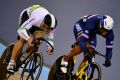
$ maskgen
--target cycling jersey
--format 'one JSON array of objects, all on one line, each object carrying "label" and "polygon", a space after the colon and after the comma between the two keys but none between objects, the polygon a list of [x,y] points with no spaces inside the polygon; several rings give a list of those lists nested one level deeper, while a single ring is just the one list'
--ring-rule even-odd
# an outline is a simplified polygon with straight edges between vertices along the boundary
[{"label": "cycling jersey", "polygon": [[[85,39],[88,39],[90,42],[90,47],[94,48],[95,50],[97,42],[96,39],[96,34],[98,34],[102,36],[100,32],[99,31],[100,28],[98,27],[100,23],[100,21],[102,17],[103,16],[101,16],[97,14],[92,14],[94,15],[88,15],[83,17],[78,21],[75,23],[74,28],[74,34],[76,39],[79,43],[81,47],[84,52],[88,52],[88,50]],[[114,35],[113,30],[106,30],[107,34],[104,36],[102,37],[106,38],[106,56],[111,59],[112,55],[112,51],[113,45]]]},{"label": "cycling jersey", "polygon": [[[29,31],[30,31],[31,34],[34,35],[34,32],[39,31],[44,34],[44,32],[40,27],[41,22],[44,20],[45,15],[49,14],[49,11],[45,9],[46,8],[39,6],[41,5],[34,5],[30,7],[29,7],[21,12],[19,22],[20,29],[19,27],[18,31],[19,37],[20,35],[23,39],[28,40],[30,37],[28,33],[26,32]],[[54,31],[51,31],[48,35],[48,40],[53,47],[54,44],[53,43]],[[48,46],[49,48],[49,45]]]}]

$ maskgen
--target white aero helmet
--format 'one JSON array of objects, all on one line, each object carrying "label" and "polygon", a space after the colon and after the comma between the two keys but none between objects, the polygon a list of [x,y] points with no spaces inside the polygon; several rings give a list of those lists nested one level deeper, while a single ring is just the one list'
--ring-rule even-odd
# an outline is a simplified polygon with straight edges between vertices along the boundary
[{"label": "white aero helmet", "polygon": [[52,29],[56,28],[57,24],[57,20],[56,17],[52,14],[47,14],[44,19],[44,22],[47,26],[48,24],[48,28],[49,27]]},{"label": "white aero helmet", "polygon": [[108,30],[111,30],[113,27],[114,22],[112,18],[110,16],[106,15],[104,16],[103,16],[100,22],[100,26],[102,29],[102,27]]}]

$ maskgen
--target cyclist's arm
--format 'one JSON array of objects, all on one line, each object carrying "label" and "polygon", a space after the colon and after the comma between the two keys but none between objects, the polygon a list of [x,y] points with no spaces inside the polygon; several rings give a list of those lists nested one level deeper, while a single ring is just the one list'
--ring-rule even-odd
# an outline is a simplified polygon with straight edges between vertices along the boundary
[{"label": "cyclist's arm", "polygon": [[[54,41],[53,43],[54,37],[54,30],[52,31],[48,34],[48,41],[54,48]],[[49,44],[47,44],[48,48],[51,48]]]},{"label": "cyclist's arm", "polygon": [[110,60],[112,57],[112,51],[114,38],[114,34],[112,30],[111,31],[110,30],[106,36],[105,35],[106,39],[106,55]]},{"label": "cyclist's arm", "polygon": [[90,42],[90,47],[95,50],[97,42],[96,37],[97,37],[96,34],[92,34],[89,40]]},{"label": "cyclist's arm", "polygon": [[26,40],[27,41],[30,37],[27,31],[30,29],[35,22],[34,18],[30,17],[32,18],[30,18],[22,24],[20,28],[19,28],[17,32],[18,32],[19,36]]}]

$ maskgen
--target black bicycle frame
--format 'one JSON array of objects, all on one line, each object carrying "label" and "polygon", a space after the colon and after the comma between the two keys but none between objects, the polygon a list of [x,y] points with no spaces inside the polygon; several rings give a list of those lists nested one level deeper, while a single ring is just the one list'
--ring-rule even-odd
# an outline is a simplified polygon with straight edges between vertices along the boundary
[{"label": "black bicycle frame", "polygon": [[16,66],[16,70],[18,70],[21,65],[24,64],[27,59],[29,59],[30,56],[34,55],[35,51],[34,53],[34,49],[31,53],[30,51],[30,55],[28,52],[29,55],[20,63]]},{"label": "black bicycle frame", "polygon": [[39,48],[40,43],[36,43],[36,40],[40,41],[40,40],[44,41],[50,45],[52,49],[51,52],[55,51],[54,50],[53,46],[45,39],[42,37],[40,38],[34,39],[32,43],[34,44],[33,49],[29,54],[28,52],[28,55],[21,63],[16,66],[15,71],[18,70],[21,65],[24,64],[27,59],[29,59],[29,57],[35,54],[35,52],[39,51],[38,50],[38,46]]}]

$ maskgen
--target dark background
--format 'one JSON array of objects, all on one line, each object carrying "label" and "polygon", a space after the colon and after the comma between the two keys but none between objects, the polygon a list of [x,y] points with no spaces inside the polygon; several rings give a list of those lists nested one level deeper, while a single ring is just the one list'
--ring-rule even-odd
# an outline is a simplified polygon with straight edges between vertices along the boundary
[{"label": "dark background", "polygon": [[[114,43],[113,56],[112,61],[112,65],[110,68],[106,68],[102,66],[103,61],[104,63],[104,58],[99,57],[95,57],[97,58],[96,61],[101,64],[101,66],[103,74],[103,79],[101,80],[118,80],[120,75],[119,76],[120,68],[119,70],[120,64],[120,43],[120,39],[119,32],[120,32],[119,28],[120,22],[120,18],[119,13],[120,15],[120,8],[119,10],[120,5],[120,1],[118,0],[1,0],[0,3],[0,40],[4,43],[8,43],[16,42],[17,33],[19,16],[22,10],[34,4],[40,4],[40,5],[45,7],[46,8],[57,17],[58,21],[58,25],[55,32],[55,41],[54,39],[55,45],[55,51],[54,55],[51,56],[47,55],[46,51],[46,48],[39,48],[43,50],[44,54],[44,62],[46,66],[50,67],[55,60],[61,55],[66,54],[69,52],[71,44],[75,42],[74,36],[73,33],[73,26],[75,22],[83,16],[88,14],[92,14],[96,13],[102,15],[106,14],[111,16],[114,20],[114,29],[113,27],[115,38]],[[97,50],[104,54],[105,54],[105,39],[101,38],[103,37],[98,36],[98,39]],[[81,54],[78,58],[77,64],[79,64],[83,57]],[[76,68],[77,70],[77,65]]]}]

